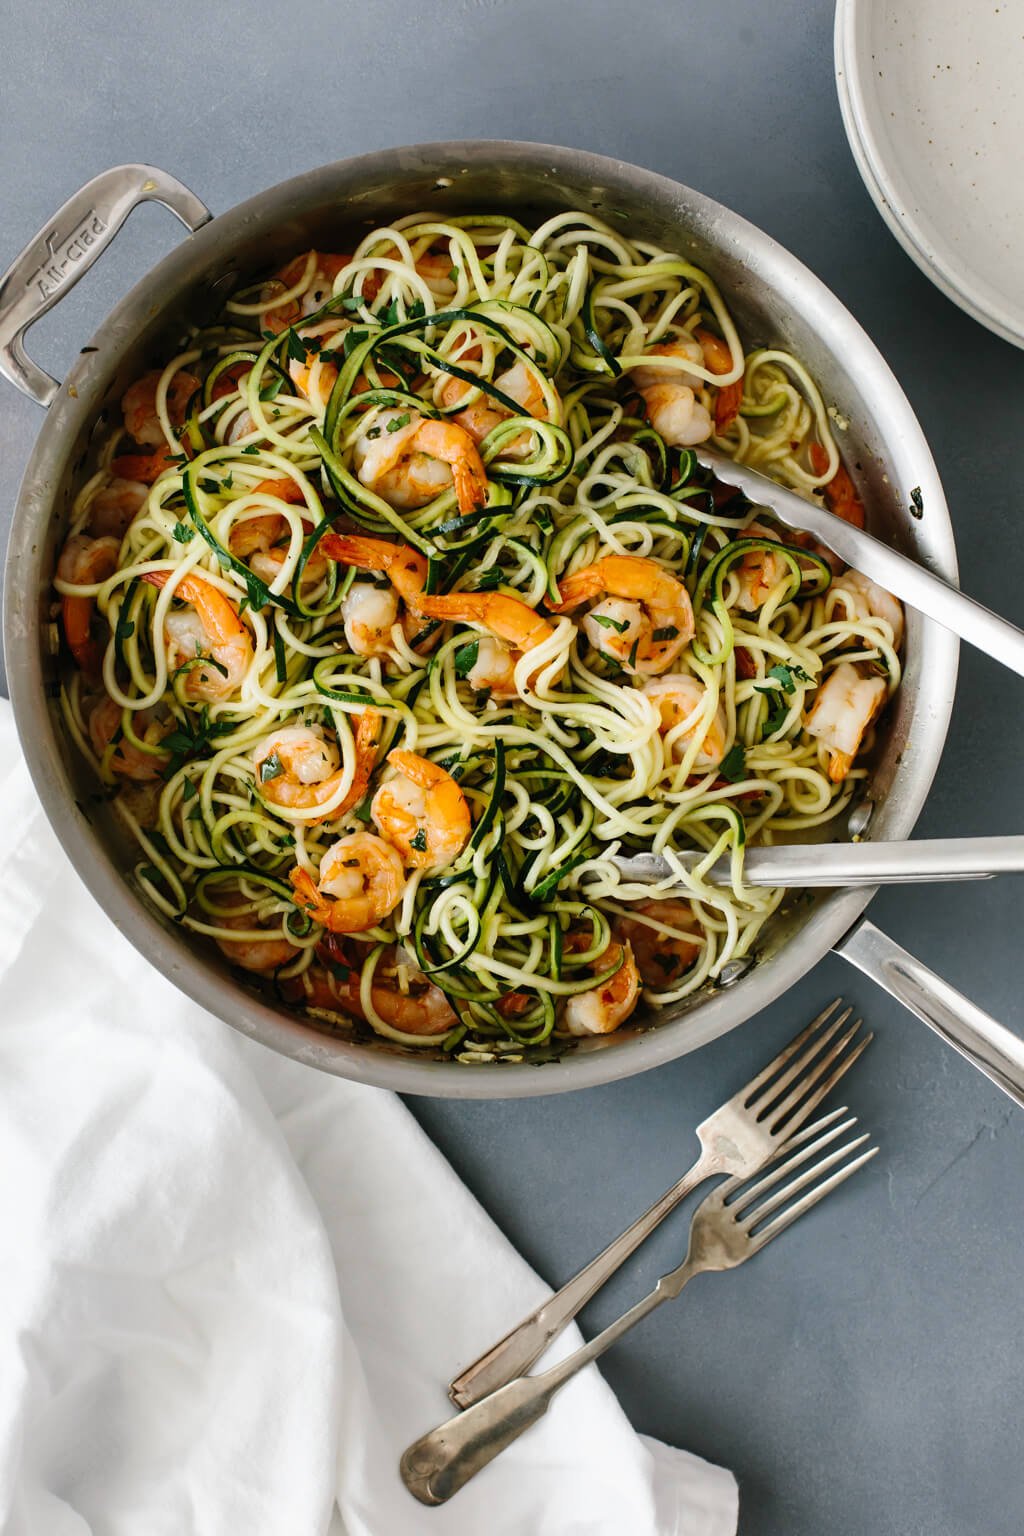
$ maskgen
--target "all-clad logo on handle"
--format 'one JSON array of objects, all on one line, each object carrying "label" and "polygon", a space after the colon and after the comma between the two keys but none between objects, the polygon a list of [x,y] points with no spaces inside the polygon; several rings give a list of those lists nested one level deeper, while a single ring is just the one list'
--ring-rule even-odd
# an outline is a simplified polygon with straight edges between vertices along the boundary
[{"label": "all-clad logo on handle", "polygon": [[69,277],[77,264],[82,260],[108,226],[94,209],[91,209],[69,238],[61,239],[56,229],[45,235],[48,256],[28,281],[27,286],[36,286],[42,299],[52,296]]}]

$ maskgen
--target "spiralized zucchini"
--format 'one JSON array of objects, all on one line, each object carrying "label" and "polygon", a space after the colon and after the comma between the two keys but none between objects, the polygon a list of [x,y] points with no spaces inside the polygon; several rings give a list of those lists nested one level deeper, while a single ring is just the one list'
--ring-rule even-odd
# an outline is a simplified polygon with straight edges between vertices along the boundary
[{"label": "spiralized zucchini", "polygon": [[[823,558],[711,480],[669,421],[708,422],[716,447],[813,498],[845,475],[819,390],[797,358],[773,348],[746,353],[712,278],[676,254],[625,237],[592,215],[568,210],[532,230],[502,215],[410,216],[366,235],[345,259],[311,252],[238,294],[215,325],[189,333],[177,354],[136,387],[78,499],[56,586],[73,657],[61,701],[68,728],[141,847],[135,878],[149,901],[329,1027],[371,1031],[410,1048],[445,1050],[468,1062],[537,1057],[573,1039],[571,1000],[584,1022],[604,986],[619,996],[636,948],[646,1005],[663,1008],[713,982],[730,962],[749,954],[784,893],[744,884],[744,846],[799,835],[842,815],[865,768],[831,774],[829,746],[804,728],[822,678],[841,664],[899,686],[898,624],[851,601]],[[442,767],[464,797],[471,831],[439,864],[405,862],[397,903],[372,926],[326,933],[321,913],[297,895],[296,869],[316,888],[325,854],[345,835],[377,836],[374,796],[392,779],[395,749]],[[596,590],[566,608],[590,567],[625,556],[633,573],[674,579],[693,615],[693,638],[640,595]],[[650,906],[667,892],[621,879],[614,853],[706,851],[696,870],[675,869],[690,905]],[[334,539],[400,543],[423,578],[424,607],[400,597],[397,574],[330,557]],[[544,638],[519,651],[486,622],[487,599],[510,598],[534,612]],[[273,744],[281,729],[303,732],[308,768],[292,771]],[[430,600],[476,593],[474,618],[430,617]],[[470,435],[484,472],[440,458]],[[358,615],[381,612],[386,622],[367,656]],[[732,883],[712,885],[706,872],[722,853],[732,855]],[[288,806],[278,798],[304,771],[313,776]]]}]

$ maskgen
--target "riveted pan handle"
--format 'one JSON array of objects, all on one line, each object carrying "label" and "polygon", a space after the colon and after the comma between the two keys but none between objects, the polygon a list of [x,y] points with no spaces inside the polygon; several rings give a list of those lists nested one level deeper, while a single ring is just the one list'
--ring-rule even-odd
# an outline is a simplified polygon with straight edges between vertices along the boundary
[{"label": "riveted pan handle", "polygon": [[1024,1108],[1024,1041],[998,1022],[907,952],[871,923],[863,918],[835,945],[835,951],[886,990],[967,1059],[1018,1104]]},{"label": "riveted pan handle", "polygon": [[185,185],[163,171],[147,165],[131,164],[109,168],[77,191],[42,228],[0,280],[0,373],[43,407],[51,405],[60,384],[28,357],[23,343],[24,331],[55,305],[73,287],[109,245],[131,211],[141,202],[157,201],[170,210],[193,232],[211,219],[211,212]]}]

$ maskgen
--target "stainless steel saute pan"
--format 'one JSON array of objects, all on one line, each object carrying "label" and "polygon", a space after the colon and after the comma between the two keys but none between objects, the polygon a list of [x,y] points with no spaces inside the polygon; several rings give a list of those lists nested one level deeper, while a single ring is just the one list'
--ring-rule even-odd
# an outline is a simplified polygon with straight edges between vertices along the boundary
[{"label": "stainless steel saute pan", "polygon": [[[114,826],[81,806],[95,787],[65,741],[54,705],[49,586],[78,470],[102,413],[155,358],[184,318],[211,315],[236,282],[314,244],[333,249],[339,236],[425,206],[441,213],[484,207],[542,216],[565,207],[593,208],[613,223],[682,251],[720,281],[745,336],[789,346],[811,367],[838,419],[851,423],[843,448],[861,483],[877,533],[950,581],[956,578],[954,543],[944,497],[930,453],[909,404],[874,345],[833,295],[784,249],[728,209],[672,181],[616,161],[562,148],[505,142],[467,142],[394,149],[330,165],[284,183],[216,218],[177,180],[147,165],[108,170],[74,195],[36,237],[0,283],[0,372],[49,410],[22,486],[11,538],[6,579],[5,647],[14,708],[28,762],[46,812],[82,878],[136,947],[197,1002],[264,1044],[320,1069],[393,1089],[454,1097],[497,1097],[550,1093],[614,1080],[668,1061],[713,1039],[766,1006],[833,948],[895,995],[1024,1104],[1024,1045],[860,917],[873,892],[863,888],[809,895],[772,921],[753,967],[659,1018],[655,1028],[635,1027],[583,1045],[556,1063],[474,1068],[330,1035],[272,1006],[185,933],[147,909],[126,878],[129,856]],[[959,646],[950,634],[912,612],[908,614],[907,670],[873,773],[871,838],[906,838],[921,809],[941,755],[953,698]],[[59,300],[108,246],[131,209],[146,199],[164,203],[192,232],[116,308],[61,384],[36,367],[24,350],[23,331]],[[910,516],[911,491],[919,492],[925,515]]]}]

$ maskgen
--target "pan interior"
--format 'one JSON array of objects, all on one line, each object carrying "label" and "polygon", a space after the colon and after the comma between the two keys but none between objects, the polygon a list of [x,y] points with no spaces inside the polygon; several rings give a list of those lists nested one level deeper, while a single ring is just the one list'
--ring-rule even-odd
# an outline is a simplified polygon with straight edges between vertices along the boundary
[{"label": "pan interior", "polygon": [[[595,157],[540,146],[487,144],[387,152],[301,176],[218,219],[167,259],[122,302],[76,368],[46,424],[24,486],[8,572],[7,652],[19,725],[42,799],[86,882],[156,964],[206,1006],[264,1042],[328,1070],[413,1091],[474,1096],[550,1092],[625,1075],[698,1046],[770,1001],[826,950],[860,912],[870,893],[801,893],[787,902],[760,936],[755,965],[727,991],[698,995],[612,1036],[585,1041],[550,1068],[507,1066],[492,1072],[410,1054],[382,1040],[362,1041],[290,1018],[174,925],[146,909],[124,875],[131,856],[126,838],[67,738],[56,705],[49,585],[74,491],[88,470],[91,447],[128,383],[175,345],[186,317],[212,317],[232,290],[310,246],[345,250],[368,229],[420,208],[443,216],[488,208],[538,222],[559,209],[584,208],[636,235],[674,249],[709,271],[723,290],[747,347],[759,343],[785,346],[803,359],[825,394],[842,453],[865,497],[872,531],[952,577],[955,571],[949,523],[934,467],[909,406],[871,343],[828,291],[771,240],[727,211],[677,184]],[[881,731],[870,783],[873,838],[908,835],[938,762],[955,679],[956,646],[943,632],[908,613],[905,679]],[[925,517],[909,517],[910,490],[921,487]],[[847,835],[834,823],[828,837]]]}]

